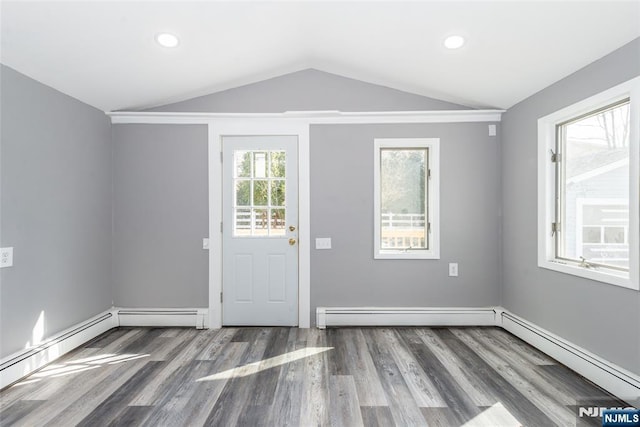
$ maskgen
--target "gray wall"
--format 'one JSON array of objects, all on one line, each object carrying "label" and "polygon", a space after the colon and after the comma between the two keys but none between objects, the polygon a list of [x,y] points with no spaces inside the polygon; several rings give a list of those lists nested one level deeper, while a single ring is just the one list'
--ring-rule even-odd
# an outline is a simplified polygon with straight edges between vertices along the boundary
[{"label": "gray wall", "polygon": [[147,110],[152,111],[187,112],[275,112],[321,110],[360,111],[435,110],[467,109],[462,106],[336,75],[312,69],[308,69],[263,81],[200,97]]},{"label": "gray wall", "polygon": [[114,125],[113,130],[114,152],[113,161],[114,175],[113,288],[115,305],[123,307],[208,307],[208,252],[202,249],[202,237],[208,237],[208,188],[207,127],[203,125]]},{"label": "gray wall", "polygon": [[507,309],[633,372],[640,374],[640,292],[551,271],[537,267],[537,119],[595,94],[640,74],[640,38],[629,44],[509,109],[503,119],[503,222],[504,265],[503,270],[503,303]]},{"label": "gray wall", "polygon": [[[311,300],[313,321],[316,305],[395,306],[483,306],[499,304],[499,183],[498,138],[488,136],[487,123],[417,125],[324,125],[311,127],[311,237],[332,237],[333,250],[311,250]],[[207,135],[205,126],[167,125],[115,125],[114,130],[114,299],[118,307],[207,307],[207,255],[201,248],[201,238],[208,235],[207,160]],[[441,137],[441,260],[373,260],[373,140],[377,137]],[[448,262],[460,263],[460,277],[448,278]]]},{"label": "gray wall", "polygon": [[0,357],[24,348],[27,342],[31,343],[33,329],[43,311],[45,338],[111,307],[111,168],[110,123],[104,113],[24,76],[5,66],[0,66],[1,80],[0,100],[1,104],[1,198],[0,245],[14,247],[14,267],[0,269]]},{"label": "gray wall", "polygon": [[[377,125],[313,126],[311,132],[311,237],[333,237],[333,250],[311,252],[312,309],[319,305],[474,306],[499,304],[499,183],[498,138],[488,136],[487,124],[450,124],[446,125]],[[114,129],[114,291],[116,305],[158,307],[207,306],[207,253],[200,248],[200,239],[207,235],[207,185],[206,128],[180,125],[116,125]],[[373,141],[375,137],[441,137],[442,260],[373,260]],[[362,110],[460,109],[455,105],[313,70],[307,70],[239,88],[159,108],[163,111],[211,111]],[[460,277],[447,278],[448,262],[460,262]],[[170,251],[178,261],[170,265],[165,257]]]},{"label": "gray wall", "polygon": [[[311,250],[311,302],[313,314],[316,306],[487,306],[499,304],[499,169],[497,137],[488,137],[487,123],[464,123],[460,124],[386,125],[320,125],[311,127],[311,237],[332,237],[332,250]],[[373,211],[373,139],[383,137],[440,137],[441,260],[374,260]],[[459,277],[448,277],[448,262],[459,262]]]}]

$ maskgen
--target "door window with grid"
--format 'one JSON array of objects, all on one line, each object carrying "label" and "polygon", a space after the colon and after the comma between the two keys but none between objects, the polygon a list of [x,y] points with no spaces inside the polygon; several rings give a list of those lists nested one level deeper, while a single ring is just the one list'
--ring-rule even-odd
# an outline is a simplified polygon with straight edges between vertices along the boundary
[{"label": "door window with grid", "polygon": [[234,237],[263,237],[276,236],[281,237],[285,235],[286,213],[286,202],[285,197],[286,191],[286,151],[245,151],[234,151],[234,186],[235,190],[234,207]]}]

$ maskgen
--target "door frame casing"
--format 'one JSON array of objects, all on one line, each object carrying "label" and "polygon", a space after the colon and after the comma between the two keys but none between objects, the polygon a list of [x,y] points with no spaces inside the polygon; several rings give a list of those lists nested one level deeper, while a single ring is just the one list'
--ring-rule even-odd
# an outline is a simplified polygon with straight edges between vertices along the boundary
[{"label": "door frame casing", "polygon": [[222,233],[223,201],[222,197],[223,171],[221,157],[223,136],[238,135],[298,135],[298,141],[298,252],[298,328],[310,328],[310,253],[311,247],[310,218],[309,123],[302,121],[293,120],[255,119],[226,119],[208,123],[209,231],[209,321],[207,327],[212,328],[222,328],[222,305],[220,296],[222,292],[222,274],[223,244]]}]

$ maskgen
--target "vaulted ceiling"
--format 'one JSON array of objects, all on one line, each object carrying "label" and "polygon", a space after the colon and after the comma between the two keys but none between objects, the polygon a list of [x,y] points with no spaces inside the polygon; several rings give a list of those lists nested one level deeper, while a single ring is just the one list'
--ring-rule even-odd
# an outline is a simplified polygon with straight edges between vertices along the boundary
[{"label": "vaulted ceiling", "polygon": [[[257,2],[235,1],[86,1],[1,1],[1,63],[102,110],[144,108],[187,99],[300,70],[312,68],[468,106],[506,108],[640,36],[640,1],[339,1]],[[181,44],[171,50],[157,45],[153,37],[164,30],[178,35]],[[459,50],[444,49],[443,39],[450,34],[462,34],[468,42]]]}]

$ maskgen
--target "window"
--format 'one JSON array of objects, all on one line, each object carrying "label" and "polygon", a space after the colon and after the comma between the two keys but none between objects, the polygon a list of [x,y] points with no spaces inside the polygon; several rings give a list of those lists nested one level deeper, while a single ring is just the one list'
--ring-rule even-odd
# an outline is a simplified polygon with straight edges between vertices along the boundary
[{"label": "window", "polygon": [[637,102],[639,98],[640,77],[538,120],[539,122],[539,227],[538,264],[542,267],[638,290],[638,204],[638,150],[639,142]]},{"label": "window", "polygon": [[374,190],[374,210],[375,214],[374,245],[375,249],[374,258],[381,259],[439,259],[439,226],[438,222],[439,204],[438,183],[439,139],[429,138],[420,139],[404,138],[402,139],[375,139],[374,144]]},{"label": "window", "polygon": [[285,173],[286,151],[234,151],[234,186],[235,190],[234,207],[234,237],[281,237],[285,235],[286,204],[285,199]]}]

